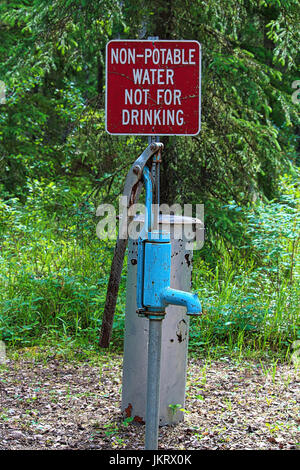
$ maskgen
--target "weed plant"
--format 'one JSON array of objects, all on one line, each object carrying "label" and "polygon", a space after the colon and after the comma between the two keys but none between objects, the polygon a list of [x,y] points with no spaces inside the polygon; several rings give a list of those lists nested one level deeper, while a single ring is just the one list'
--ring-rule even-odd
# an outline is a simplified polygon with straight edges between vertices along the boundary
[{"label": "weed plant", "polygon": [[[47,342],[74,342],[96,346],[105,300],[107,283],[114,246],[114,241],[99,240],[96,235],[95,205],[87,199],[85,203],[81,203],[83,189],[79,185],[71,190],[65,180],[55,184],[35,181],[28,188],[29,195],[25,203],[15,198],[7,198],[0,202],[0,232],[1,240],[0,269],[0,339],[14,346],[34,345]],[[278,200],[266,203],[261,201],[252,207],[242,209],[232,201],[224,209],[233,213],[241,234],[241,242],[229,246],[221,239],[216,241],[216,251],[220,254],[213,261],[205,256],[202,251],[194,252],[193,273],[193,287],[202,301],[204,315],[190,321],[190,349],[196,353],[228,353],[240,356],[247,354],[259,356],[271,352],[289,357],[292,344],[300,337],[299,314],[299,189],[290,177],[284,177],[281,184],[281,195]],[[112,342],[112,347],[121,347],[123,338],[126,278],[126,265],[125,261],[115,318]]]}]

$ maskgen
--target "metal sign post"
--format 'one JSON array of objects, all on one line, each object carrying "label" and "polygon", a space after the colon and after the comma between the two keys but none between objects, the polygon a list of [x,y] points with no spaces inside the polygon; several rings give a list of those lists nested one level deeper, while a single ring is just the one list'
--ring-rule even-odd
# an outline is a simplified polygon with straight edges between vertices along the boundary
[{"label": "metal sign post", "polygon": [[[198,135],[201,125],[201,113],[200,78],[201,56],[200,44],[196,41],[161,41],[156,37],[152,37],[147,40],[116,40],[108,42],[106,52],[106,106],[105,115],[106,131],[111,134],[123,135],[148,135],[148,148],[157,147],[153,153],[151,170],[145,165],[139,176],[139,182],[144,182],[146,190],[146,211],[143,228],[138,241],[136,298],[137,314],[149,320],[148,337],[147,386],[145,449],[157,450],[159,421],[162,325],[168,305],[186,306],[187,315],[198,315],[201,311],[201,306],[197,296],[185,291],[171,288],[171,234],[160,230],[158,206],[160,201],[159,180],[162,144],[158,143],[160,135]],[[108,306],[108,311],[115,307],[117,291],[113,293],[113,297]],[[120,258],[117,247],[113,260]],[[129,403],[126,412],[130,413],[133,404]],[[107,329],[111,330],[112,320]],[[122,261],[125,254],[123,246]],[[153,203],[156,210],[153,214]]]},{"label": "metal sign post", "polygon": [[[162,318],[155,317],[151,319],[149,316],[149,330],[148,353],[147,382],[147,396],[145,445],[145,450],[156,450],[158,446],[159,414],[160,396],[160,383],[161,361]],[[155,209],[153,227],[154,229],[158,230],[158,209],[160,201],[159,189],[160,177],[160,162],[158,157],[154,157],[153,160],[151,172],[154,183]],[[153,142],[159,142],[159,136],[148,136],[148,142],[149,146]],[[148,40],[153,41],[157,41],[159,37],[148,37]]]}]

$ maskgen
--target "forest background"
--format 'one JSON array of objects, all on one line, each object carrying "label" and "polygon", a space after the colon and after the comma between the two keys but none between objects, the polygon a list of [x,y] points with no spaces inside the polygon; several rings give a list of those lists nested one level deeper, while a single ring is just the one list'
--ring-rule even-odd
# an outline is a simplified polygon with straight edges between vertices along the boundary
[{"label": "forest background", "polygon": [[[105,46],[110,39],[133,39],[157,36],[162,39],[194,39],[202,44],[202,128],[199,135],[192,137],[162,137],[165,147],[161,178],[161,203],[204,204],[206,235],[204,247],[193,255],[193,288],[202,300],[204,315],[190,323],[190,350],[198,354],[289,358],[300,337],[299,312],[299,88],[299,36],[300,12],[298,0],[163,0],[144,1],[140,0],[30,0],[16,1],[2,0],[0,6],[0,306],[0,339],[12,347],[27,347],[54,344],[64,352],[79,348],[96,351],[114,242],[96,238],[96,207],[103,202],[117,205],[129,167],[148,143],[146,137],[108,135],[105,131],[104,115],[105,93]],[[122,347],[124,322],[126,275],[125,262],[115,318],[111,349]]]}]

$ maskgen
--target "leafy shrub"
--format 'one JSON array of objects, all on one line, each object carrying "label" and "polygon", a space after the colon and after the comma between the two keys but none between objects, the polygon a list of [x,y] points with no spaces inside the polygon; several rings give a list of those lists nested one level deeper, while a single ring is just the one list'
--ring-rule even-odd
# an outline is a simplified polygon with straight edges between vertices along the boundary
[{"label": "leafy shrub", "polygon": [[194,272],[194,288],[197,288],[204,305],[204,316],[192,324],[190,344],[195,347],[226,343],[235,344],[242,333],[244,341],[254,344],[257,348],[265,349],[271,346],[275,349],[289,349],[291,342],[300,337],[299,312],[299,252],[298,248],[300,231],[299,190],[298,183],[290,176],[284,176],[281,180],[280,187],[281,193],[278,200],[269,202],[260,201],[254,206],[245,211],[233,201],[225,208],[237,214],[236,220],[244,237],[237,246],[231,245],[229,249],[226,243],[220,243],[216,266],[211,267],[201,259],[201,253],[195,253]]}]

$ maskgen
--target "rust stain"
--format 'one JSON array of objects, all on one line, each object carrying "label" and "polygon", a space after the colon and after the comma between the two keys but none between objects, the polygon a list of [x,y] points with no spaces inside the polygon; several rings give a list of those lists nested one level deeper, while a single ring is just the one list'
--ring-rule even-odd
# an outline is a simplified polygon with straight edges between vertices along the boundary
[{"label": "rust stain", "polygon": [[145,421],[140,417],[136,415],[133,420],[133,421],[138,423],[141,424],[145,424]]},{"label": "rust stain", "polygon": [[[133,407],[131,403],[129,403],[127,408],[124,411],[126,418],[130,418],[131,416]],[[136,415],[135,415],[133,419],[134,422],[141,424],[145,424],[145,422],[140,416]]]},{"label": "rust stain", "polygon": [[124,411],[125,411],[126,417],[127,418],[131,417],[132,405],[130,402],[128,406]]}]

